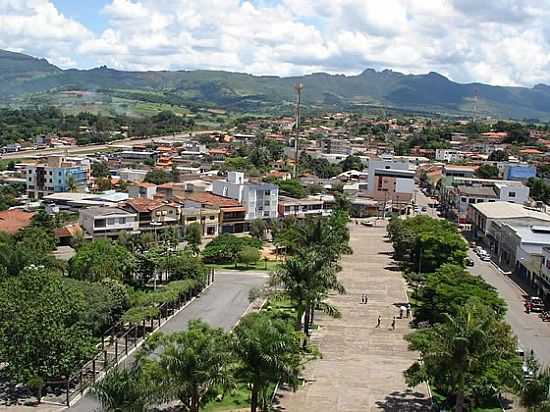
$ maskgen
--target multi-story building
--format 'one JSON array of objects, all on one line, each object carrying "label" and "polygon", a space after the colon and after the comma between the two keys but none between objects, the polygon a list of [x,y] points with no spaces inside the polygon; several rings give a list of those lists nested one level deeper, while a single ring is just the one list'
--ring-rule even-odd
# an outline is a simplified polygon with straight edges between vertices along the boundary
[{"label": "multi-story building", "polygon": [[26,178],[27,195],[32,199],[41,199],[45,196],[55,193],[74,191],[83,191],[87,190],[90,173],[90,163],[89,159],[81,158],[66,158],[60,155],[47,156],[47,161],[33,164],[26,164],[24,173]]},{"label": "multi-story building", "polygon": [[249,231],[249,223],[245,219],[247,209],[240,204],[237,200],[231,198],[220,196],[207,192],[194,192],[186,194],[185,199],[178,200],[187,208],[214,209],[219,211],[219,231],[222,233],[242,233]]},{"label": "multi-story building", "polygon": [[483,179],[464,177],[444,177],[439,184],[439,200],[443,210],[444,215],[457,221],[462,224],[467,222],[467,214],[469,206],[480,203],[490,203],[500,201],[522,204],[526,204],[529,200],[529,187],[519,182],[488,179]]},{"label": "multi-story building", "polygon": [[130,198],[140,198],[153,199],[157,193],[157,185],[151,183],[145,182],[141,182],[135,184],[128,187],[128,194]]},{"label": "multi-story building", "polygon": [[81,227],[85,230],[87,234],[93,237],[114,237],[123,231],[130,233],[139,233],[139,222],[137,213],[132,213],[121,208],[107,207],[93,207],[80,210],[79,223]]},{"label": "multi-story building", "polygon": [[352,151],[350,145],[348,141],[343,139],[324,139],[320,141],[320,145],[322,153],[327,154],[331,154],[350,155]]},{"label": "multi-story building", "polygon": [[138,215],[139,226],[140,230],[161,230],[168,227],[179,225],[180,219],[179,213],[180,206],[176,204],[168,202],[145,198],[135,198],[127,201],[125,208],[129,211]]},{"label": "multi-story building", "polygon": [[464,153],[461,151],[454,149],[436,149],[435,155],[435,159],[439,161],[451,163],[454,162],[459,162],[463,160],[464,160]]},{"label": "multi-story building", "polygon": [[368,170],[368,195],[376,200],[385,202],[389,201],[398,203],[409,202],[412,198],[415,188],[415,172],[409,169],[409,161],[400,161],[394,160],[393,156],[387,155],[378,160],[370,160]]},{"label": "multi-story building", "polygon": [[229,172],[226,181],[213,181],[213,193],[217,195],[231,198],[236,200],[242,204],[246,209],[246,220],[278,218],[278,186],[266,183],[254,183],[245,181],[243,172]]},{"label": "multi-story building", "polygon": [[291,217],[303,218],[309,216],[325,216],[330,214],[331,210],[325,207],[325,202],[318,196],[313,196],[303,199],[298,199],[285,196],[279,196],[279,205],[278,203],[279,216],[283,218],[293,216]]}]

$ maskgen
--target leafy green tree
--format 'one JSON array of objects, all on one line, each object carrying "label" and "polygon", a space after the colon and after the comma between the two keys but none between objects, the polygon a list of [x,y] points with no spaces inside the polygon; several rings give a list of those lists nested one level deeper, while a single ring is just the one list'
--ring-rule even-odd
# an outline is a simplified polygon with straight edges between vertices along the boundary
[{"label": "leafy green tree", "polygon": [[251,387],[251,403],[250,408],[251,412],[256,412],[260,406],[264,411],[269,397],[268,391],[270,387],[280,381],[286,383],[293,388],[297,388],[299,375],[302,367],[302,361],[299,336],[288,322],[272,318],[264,313],[254,313],[244,317],[235,329],[233,349],[237,362],[236,377]]},{"label": "leafy green tree", "polygon": [[67,176],[66,183],[67,190],[70,192],[77,192],[78,190],[78,188],[75,177],[72,174]]},{"label": "leafy green tree", "polygon": [[89,331],[83,328],[78,320],[86,308],[81,296],[65,284],[60,276],[45,269],[26,269],[17,276],[8,278],[0,283],[0,358],[9,360],[3,370],[12,381],[25,382],[32,378],[39,378],[46,381],[68,376],[77,366],[94,352],[93,340]]},{"label": "leafy green tree", "polygon": [[137,263],[135,257],[126,249],[117,243],[103,239],[98,239],[84,244],[69,261],[69,270],[70,276],[76,279],[95,281],[99,281],[105,278],[109,278],[117,280],[128,280],[134,271]]},{"label": "leafy green tree", "polygon": [[[157,393],[157,399],[162,401],[179,400],[185,409],[190,412],[198,412],[203,405],[219,393],[229,388],[232,384],[231,371],[233,364],[230,348],[230,341],[228,335],[220,328],[213,328],[201,321],[195,320],[190,322],[187,330],[169,335],[160,335],[156,336],[146,344],[139,361],[143,369]],[[161,352],[152,359],[149,355],[156,353],[162,346]]]},{"label": "leafy green tree", "polygon": [[476,172],[476,174],[479,178],[488,179],[498,179],[499,175],[499,171],[497,167],[493,165],[488,164],[484,164],[480,166]]},{"label": "leafy green tree", "polygon": [[362,171],[364,167],[360,157],[351,155],[352,156],[349,156],[340,163],[340,166],[344,172],[352,170],[355,170]]},{"label": "leafy green tree", "polygon": [[240,250],[238,258],[239,263],[243,264],[247,267],[250,265],[254,264],[259,260],[260,256],[260,252],[258,249],[251,246],[245,246]]},{"label": "leafy green tree", "polygon": [[229,234],[221,234],[205,246],[205,247],[202,253],[205,263],[234,263],[238,261],[239,254],[243,247],[250,246],[258,248],[261,247],[262,242],[256,239],[244,237],[239,237]]},{"label": "leafy green tree", "polygon": [[186,229],[185,235],[185,239],[192,252],[196,254],[200,252],[199,248],[202,242],[202,232],[203,232],[201,224],[197,222],[192,222]]},{"label": "leafy green tree", "polygon": [[546,412],[550,411],[550,395],[549,391],[550,385],[550,367],[541,368],[538,364],[536,370],[534,371],[535,375],[533,378],[526,381],[521,393],[522,405],[528,408],[529,412]]},{"label": "leafy green tree", "polygon": [[494,161],[499,162],[508,161],[509,157],[508,153],[504,150],[496,150],[492,152],[491,152],[488,158],[489,161]]},{"label": "leafy green tree", "polygon": [[259,240],[265,240],[267,231],[267,226],[264,220],[262,219],[256,219],[252,221],[251,220],[250,225],[249,232],[252,237]]},{"label": "leafy green tree", "polygon": [[477,298],[492,309],[499,319],[503,319],[506,312],[506,304],[499,296],[496,290],[481,278],[470,274],[461,266],[445,264],[434,273],[428,274],[424,283],[413,292],[413,304],[415,320],[421,322],[437,323],[446,320],[446,314],[456,316],[463,306],[472,298]]},{"label": "leafy green tree", "polygon": [[530,178],[527,183],[530,189],[530,196],[537,201],[541,201],[547,204],[550,204],[550,185],[545,183],[544,179],[540,178]]},{"label": "leafy green tree", "polygon": [[159,185],[173,181],[172,180],[172,178],[171,173],[164,171],[166,170],[160,169],[154,169],[149,171],[146,175],[144,179],[145,182],[151,183]]},{"label": "leafy green tree", "polygon": [[517,389],[522,379],[521,361],[515,353],[517,342],[511,331],[510,326],[497,318],[492,310],[475,299],[461,308],[455,317],[446,314],[446,321],[407,336],[410,350],[419,351],[423,362],[416,362],[405,373],[408,384],[413,387],[424,381],[428,381],[440,393],[446,395],[457,412],[464,411],[468,402],[472,408],[482,400],[504,389]]},{"label": "leafy green tree", "polygon": [[110,177],[110,171],[105,162],[93,162],[91,166],[92,174],[93,177],[98,178],[105,178]]},{"label": "leafy green tree", "polygon": [[306,197],[306,189],[302,186],[300,182],[294,179],[289,179],[287,180],[277,180],[272,183],[278,186],[281,193],[282,194],[290,196],[294,198],[302,199],[302,198]]}]

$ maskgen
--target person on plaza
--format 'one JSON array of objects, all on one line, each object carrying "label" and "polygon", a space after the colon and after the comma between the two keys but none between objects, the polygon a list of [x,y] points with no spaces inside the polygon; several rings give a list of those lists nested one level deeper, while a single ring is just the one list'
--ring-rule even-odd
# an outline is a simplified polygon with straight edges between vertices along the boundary
[{"label": "person on plaza", "polygon": [[365,298],[364,303],[367,304],[368,302],[368,296],[365,292],[365,296],[364,294]]},{"label": "person on plaza", "polygon": [[364,304],[365,302],[365,294],[361,294],[361,304]]},{"label": "person on plaza", "polygon": [[394,316],[392,320],[392,322],[391,326],[392,330],[395,330],[396,324],[396,317]]},{"label": "person on plaza", "polygon": [[410,317],[411,307],[410,302],[408,305],[407,303],[406,316],[408,318]]},{"label": "person on plaza", "polygon": [[376,328],[379,328],[381,325],[381,315],[378,315]]}]

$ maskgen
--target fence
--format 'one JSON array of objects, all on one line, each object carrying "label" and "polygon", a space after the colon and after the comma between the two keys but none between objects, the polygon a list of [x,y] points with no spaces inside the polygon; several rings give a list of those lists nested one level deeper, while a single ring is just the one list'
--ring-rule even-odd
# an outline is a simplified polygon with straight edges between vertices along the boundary
[{"label": "fence", "polygon": [[66,406],[70,406],[77,397],[83,395],[85,391],[102,378],[109,369],[117,365],[144,341],[149,335],[167,322],[170,318],[181,310],[195,297],[214,282],[215,276],[214,268],[207,273],[204,286],[179,296],[176,301],[163,304],[159,306],[159,317],[145,320],[140,325],[131,325],[120,322],[111,327],[102,337],[96,348],[97,352],[95,356],[67,379],[47,382],[45,387],[49,389],[43,398],[43,402]]}]

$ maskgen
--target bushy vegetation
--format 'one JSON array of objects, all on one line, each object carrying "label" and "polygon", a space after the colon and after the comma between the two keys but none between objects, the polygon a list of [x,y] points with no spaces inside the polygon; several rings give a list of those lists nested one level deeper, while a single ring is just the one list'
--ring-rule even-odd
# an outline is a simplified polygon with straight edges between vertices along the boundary
[{"label": "bushy vegetation", "polygon": [[250,237],[239,237],[229,234],[222,234],[207,244],[202,253],[203,257],[205,263],[221,264],[232,263],[237,263],[239,260],[239,255],[246,246],[258,250],[261,246],[263,241]]}]

